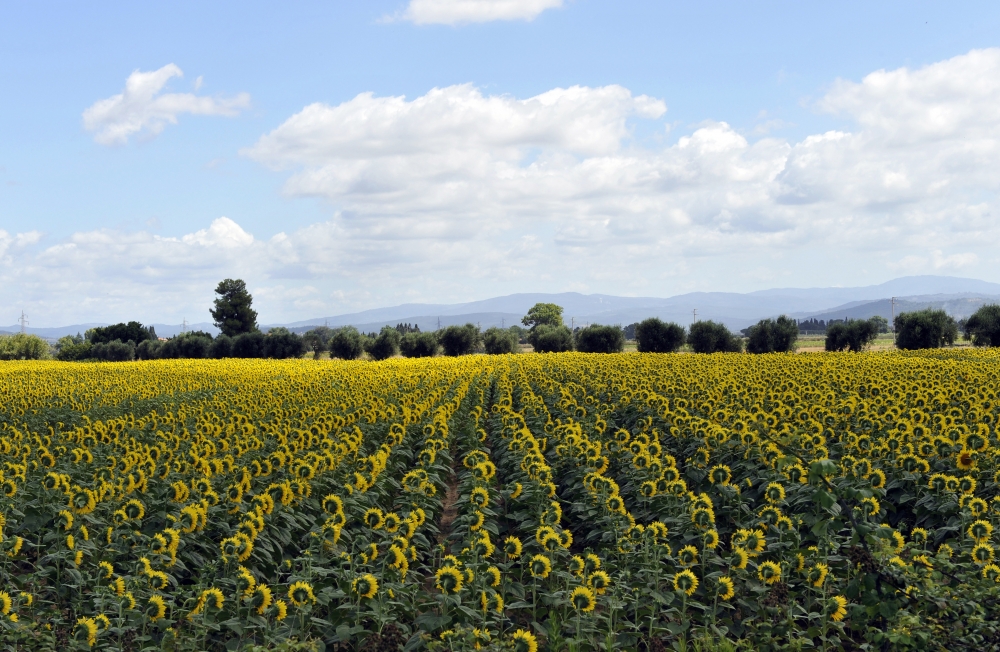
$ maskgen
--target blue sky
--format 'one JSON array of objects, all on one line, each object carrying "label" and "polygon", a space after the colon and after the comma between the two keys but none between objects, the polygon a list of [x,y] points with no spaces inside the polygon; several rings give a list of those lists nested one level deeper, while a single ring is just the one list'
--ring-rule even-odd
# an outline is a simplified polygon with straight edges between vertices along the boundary
[{"label": "blue sky", "polygon": [[[38,326],[84,321],[205,319],[215,282],[229,275],[247,278],[264,322],[288,321],[404,302],[452,302],[525,291],[573,291],[662,296],[693,290],[745,291],[780,286],[872,284],[910,273],[953,274],[999,281],[996,207],[1000,128],[1000,7],[994,3],[685,3],[567,0],[399,0],[390,2],[260,3],[0,3],[0,10],[0,307],[11,324],[23,308]],[[133,72],[146,76],[148,96],[115,101]]]}]

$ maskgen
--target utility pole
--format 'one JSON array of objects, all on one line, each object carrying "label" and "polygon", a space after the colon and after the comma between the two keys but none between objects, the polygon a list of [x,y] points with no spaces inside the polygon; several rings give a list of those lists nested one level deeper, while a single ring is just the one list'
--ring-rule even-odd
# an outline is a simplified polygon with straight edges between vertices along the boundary
[{"label": "utility pole", "polygon": [[186,333],[187,327],[186,317],[182,321],[182,333]]},{"label": "utility pole", "polygon": [[440,330],[441,328],[441,322],[440,317],[438,317],[437,322],[437,330]]},{"label": "utility pole", "polygon": [[26,334],[26,328],[29,323],[23,310],[22,311],[21,316],[19,320],[20,326],[20,330],[21,334]]},{"label": "utility pole", "polygon": [[575,330],[575,317],[572,317],[571,320],[571,330]]},{"label": "utility pole", "polygon": [[693,319],[692,323],[696,323],[697,319],[697,309],[693,309]]}]

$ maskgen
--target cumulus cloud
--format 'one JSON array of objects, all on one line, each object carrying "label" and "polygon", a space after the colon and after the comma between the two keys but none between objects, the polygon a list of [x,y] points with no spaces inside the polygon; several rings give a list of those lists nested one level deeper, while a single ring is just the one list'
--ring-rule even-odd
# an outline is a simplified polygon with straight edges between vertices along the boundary
[{"label": "cumulus cloud", "polygon": [[15,244],[16,236],[0,232],[0,302],[20,305],[11,294],[36,288],[85,313],[83,296],[120,298],[131,309],[138,295],[155,307],[207,302],[218,278],[241,275],[262,291],[260,301],[276,322],[401,302],[461,300],[520,291],[569,288],[617,294],[667,295],[695,289],[759,290],[760,284],[830,284],[832,268],[839,284],[865,284],[901,273],[954,273],[995,278],[1000,149],[1000,50],[983,50],[921,68],[876,72],[858,81],[836,81],[815,108],[845,118],[843,127],[794,140],[744,133],[719,120],[687,127],[674,142],[651,145],[632,137],[636,121],[662,121],[666,103],[619,86],[558,88],[527,99],[488,94],[470,84],[438,88],[416,98],[380,97],[367,92],[337,105],[309,104],[242,153],[285,176],[288,197],[320,197],[332,207],[329,220],[258,238],[227,217],[176,238],[107,231],[78,233],[64,241]]},{"label": "cumulus cloud", "polygon": [[401,17],[417,24],[440,24],[455,25],[465,23],[479,23],[502,20],[532,20],[545,10],[563,6],[563,0],[411,0]]},{"label": "cumulus cloud", "polygon": [[[162,93],[171,78],[184,76],[181,69],[172,63],[152,72],[135,71],[129,75],[123,92],[96,102],[83,112],[83,122],[85,129],[95,133],[94,140],[103,145],[125,144],[131,136],[139,134],[154,136],[162,132],[167,125],[176,124],[179,114],[189,114],[233,117],[250,105],[250,96],[245,92],[232,97],[213,97],[201,96],[191,93]],[[196,90],[200,88],[202,80],[200,76],[195,84]]]}]

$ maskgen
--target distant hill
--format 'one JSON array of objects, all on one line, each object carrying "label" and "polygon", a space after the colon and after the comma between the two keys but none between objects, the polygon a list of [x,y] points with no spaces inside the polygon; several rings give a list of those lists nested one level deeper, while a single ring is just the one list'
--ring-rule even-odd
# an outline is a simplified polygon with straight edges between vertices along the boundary
[{"label": "distant hill", "polygon": [[801,318],[805,317],[828,321],[832,319],[867,319],[874,316],[882,316],[891,322],[892,315],[926,309],[942,309],[956,319],[967,318],[982,306],[989,304],[1000,304],[1000,295],[947,294],[943,295],[921,295],[897,298],[894,314],[890,298],[867,302],[854,302],[825,311],[794,316]]},{"label": "distant hill", "polygon": [[[566,324],[583,325],[594,323],[627,325],[652,316],[686,325],[691,323],[696,310],[698,320],[717,320],[738,331],[764,318],[785,314],[798,318],[836,319],[868,317],[876,314],[891,317],[890,298],[897,297],[897,311],[915,310],[924,307],[940,307],[957,317],[967,316],[984,303],[1000,301],[1000,284],[965,278],[925,275],[904,277],[876,285],[846,288],[778,288],[747,293],[697,292],[668,297],[625,297],[601,294],[561,293],[522,293],[457,304],[406,304],[293,322],[262,325],[262,329],[284,326],[301,333],[321,324],[336,327],[352,325],[365,332],[378,331],[382,326],[403,323],[417,324],[423,330],[470,322],[485,327],[517,324],[530,307],[539,302],[551,302],[563,306]],[[52,328],[28,328],[29,332],[51,339],[83,332],[90,327],[105,325],[94,323]],[[181,325],[153,324],[159,337],[171,337],[181,332]],[[211,323],[188,324],[187,329],[218,333]],[[0,329],[17,332],[18,325]]]}]

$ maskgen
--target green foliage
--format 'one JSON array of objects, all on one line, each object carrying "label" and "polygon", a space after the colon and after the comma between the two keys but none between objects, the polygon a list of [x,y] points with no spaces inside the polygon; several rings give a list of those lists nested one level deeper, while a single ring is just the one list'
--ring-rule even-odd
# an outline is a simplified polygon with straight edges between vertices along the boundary
[{"label": "green foliage", "polygon": [[264,334],[256,331],[242,333],[234,337],[231,355],[236,358],[259,358],[264,357]]},{"label": "green foliage", "polygon": [[152,326],[144,327],[140,322],[132,321],[126,323],[120,323],[103,327],[94,328],[87,331],[87,340],[93,345],[111,342],[117,340],[124,342],[132,342],[136,345],[144,341],[157,339],[155,331]]},{"label": "green foliage", "polygon": [[527,313],[522,319],[522,323],[534,330],[539,326],[544,326],[558,327],[563,325],[562,316],[563,308],[553,303],[536,303]]},{"label": "green foliage", "polygon": [[519,342],[519,333],[514,330],[515,326],[510,329],[503,329],[496,327],[491,327],[484,332],[483,337],[484,348],[486,353],[495,355],[516,353],[520,351]]},{"label": "green foliage", "polygon": [[648,353],[669,353],[676,352],[685,342],[686,334],[683,327],[675,323],[667,323],[654,316],[636,324],[634,329],[638,352]]},{"label": "green foliage", "polygon": [[219,283],[215,291],[218,296],[214,302],[214,308],[209,309],[215,324],[222,333],[231,337],[252,332],[257,330],[257,313],[251,308],[252,302],[252,297],[246,288],[245,281],[238,279],[225,279]]},{"label": "green foliage", "polygon": [[431,357],[437,354],[439,346],[436,334],[433,332],[422,332],[418,331],[411,331],[403,335],[400,344],[400,351],[403,356],[410,358]]},{"label": "green foliage", "polygon": [[10,336],[0,336],[0,360],[36,360],[48,358],[49,353],[49,345],[45,340],[35,335],[18,333]]},{"label": "green foliage", "polygon": [[895,319],[896,339],[896,348],[911,350],[919,349],[938,348],[953,344],[958,335],[958,328],[955,320],[943,310],[926,309],[919,311],[899,314]]},{"label": "green foliage", "polygon": [[965,339],[971,339],[974,346],[1000,346],[1000,305],[991,304],[982,306],[966,321],[964,329],[965,333]]},{"label": "green foliage", "polygon": [[555,326],[543,324],[533,327],[528,336],[528,340],[537,353],[562,352],[573,350],[573,335],[569,328],[563,325]]},{"label": "green foliage", "polygon": [[688,342],[695,353],[736,352],[742,351],[742,339],[732,333],[722,324],[708,320],[693,323],[688,334]]},{"label": "green foliage", "polygon": [[305,344],[300,336],[283,327],[271,328],[264,338],[263,347],[263,357],[274,359],[285,359],[301,357],[306,351]]},{"label": "green foliage", "polygon": [[585,353],[619,353],[624,349],[625,339],[624,333],[620,326],[607,326],[594,324],[578,330],[575,336],[576,350]]},{"label": "green foliage", "polygon": [[141,344],[136,350],[136,356],[140,359],[146,359],[147,351],[156,353],[156,357],[164,359],[176,359],[183,358],[196,359],[208,357],[208,352],[212,344],[213,339],[210,334],[201,332],[190,332],[181,334],[164,342],[156,349],[151,345],[140,353]]},{"label": "green foliage", "polygon": [[331,336],[327,343],[331,358],[338,358],[346,360],[353,360],[359,358],[365,350],[365,338],[357,329],[351,326],[346,326],[336,330]]},{"label": "green foliage", "polygon": [[783,315],[775,319],[763,319],[748,330],[747,351],[754,354],[780,352],[789,352],[794,350],[799,331],[798,325],[794,320]]},{"label": "green foliage", "polygon": [[384,326],[376,337],[368,341],[365,346],[365,349],[371,358],[377,361],[387,359],[398,354],[401,338],[400,333],[394,327],[388,326]]},{"label": "green foliage", "polygon": [[208,357],[215,359],[221,359],[231,357],[232,354],[233,342],[232,338],[224,334],[219,334],[212,342],[208,351]]},{"label": "green foliage", "polygon": [[134,360],[136,348],[135,343],[131,341],[123,342],[120,340],[114,340],[110,342],[93,344],[91,348],[91,356],[95,359],[110,362],[122,362]]},{"label": "green foliage", "polygon": [[849,350],[853,352],[859,352],[872,343],[877,338],[879,331],[879,323],[872,319],[866,320],[853,320],[845,322],[831,323],[827,328],[825,343],[825,350],[831,352]]},{"label": "green foliage", "polygon": [[327,350],[327,346],[330,339],[334,335],[334,330],[324,326],[319,326],[308,331],[302,335],[303,343],[307,351],[313,351],[314,358],[318,359],[321,353]]},{"label": "green foliage", "polygon": [[463,326],[452,325],[443,329],[436,335],[445,355],[450,356],[466,355],[475,352],[480,343],[481,336],[478,328],[474,324],[468,323]]}]

